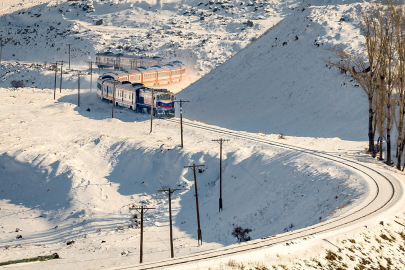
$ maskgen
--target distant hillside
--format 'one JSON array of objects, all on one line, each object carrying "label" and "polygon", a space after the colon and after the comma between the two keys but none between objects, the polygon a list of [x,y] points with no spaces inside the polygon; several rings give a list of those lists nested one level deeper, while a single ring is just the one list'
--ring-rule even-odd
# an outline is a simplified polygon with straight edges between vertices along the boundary
[{"label": "distant hillside", "polygon": [[338,5],[312,5],[304,4],[295,8],[292,13],[262,36],[228,61],[178,94],[179,98],[192,101],[185,106],[185,117],[237,130],[244,130],[253,132],[282,133],[286,135],[305,136],[336,137],[351,140],[367,140],[367,107],[366,98],[361,89],[356,86],[349,76],[340,73],[338,69],[329,67],[325,61],[333,55],[327,50],[332,45],[350,42],[351,49],[361,50],[361,36],[354,20],[358,13],[353,7],[360,4],[342,2]]}]

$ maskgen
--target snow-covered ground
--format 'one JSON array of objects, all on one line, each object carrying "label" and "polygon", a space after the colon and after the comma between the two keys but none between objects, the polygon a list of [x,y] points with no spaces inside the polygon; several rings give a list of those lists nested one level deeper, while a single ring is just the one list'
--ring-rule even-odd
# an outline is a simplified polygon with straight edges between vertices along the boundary
[{"label": "snow-covered ground", "polygon": [[[262,146],[233,138],[224,146],[224,163],[223,186],[224,212],[218,213],[219,181],[218,144],[211,141],[219,136],[214,133],[191,128],[185,128],[185,149],[179,148],[179,125],[163,120],[154,120],[154,132],[149,134],[149,117],[119,108],[111,120],[111,106],[97,98],[93,92],[84,92],[81,97],[81,107],[76,107],[77,93],[73,90],[63,90],[63,95],[55,103],[52,90],[25,89],[20,90],[1,89],[1,114],[2,132],[0,145],[2,211],[0,244],[5,249],[0,258],[6,260],[57,252],[64,258],[63,267],[70,268],[74,265],[110,266],[135,263],[139,249],[139,231],[129,209],[129,205],[145,203],[156,210],[148,210],[146,217],[145,262],[169,257],[168,220],[168,197],[157,191],[162,188],[180,188],[173,197],[174,230],[176,257],[235,243],[236,239],[229,235],[235,225],[254,229],[250,236],[254,239],[305,227],[341,215],[359,204],[369,191],[363,179],[350,169],[304,154],[268,146]],[[192,171],[182,168],[193,163],[205,164],[207,169],[197,174],[199,189],[200,213],[204,244],[198,247],[193,177]],[[75,240],[75,245],[65,245],[68,240]],[[304,143],[313,144],[314,139],[308,138]],[[335,140],[322,140],[321,144],[328,144]],[[277,135],[264,135],[277,140]],[[19,233],[23,239],[15,239]]]},{"label": "snow-covered ground", "polygon": [[[156,208],[146,213],[145,227],[144,262],[170,258],[167,195],[157,191],[163,188],[179,188],[172,197],[175,257],[210,250],[236,243],[231,234],[234,225],[252,229],[251,236],[255,239],[302,228],[338,217],[359,205],[371,193],[365,179],[350,168],[306,154],[271,146],[262,145],[233,137],[224,146],[224,169],[223,182],[224,212],[218,212],[219,182],[219,144],[210,140],[219,138],[217,133],[189,127],[185,127],[185,149],[180,148],[179,124],[163,120],[154,120],[153,133],[149,133],[149,117],[118,108],[111,120],[111,105],[100,100],[89,89],[90,75],[82,76],[81,108],[77,106],[77,77],[74,71],[64,72],[62,93],[57,92],[57,101],[53,100],[54,73],[48,64],[57,60],[68,60],[66,43],[72,43],[72,68],[89,71],[85,61],[94,59],[95,52],[107,50],[144,55],[161,55],[168,59],[178,59],[187,64],[188,78],[183,84],[169,86],[181,98],[189,101],[184,108],[186,118],[241,131],[259,133],[267,139],[333,153],[363,162],[376,163],[365,154],[367,135],[367,112],[365,99],[361,91],[350,78],[325,63],[331,57],[327,47],[338,44],[346,44],[354,50],[361,51],[361,39],[355,19],[359,7],[368,3],[352,1],[236,1],[55,1],[5,1],[0,2],[0,34],[5,42],[0,70],[0,216],[0,262],[57,252],[63,260],[23,265],[28,269],[96,269],[134,265],[139,261],[139,217],[134,219],[129,207],[133,204]],[[294,252],[305,257],[324,256],[318,247],[299,253],[305,246],[305,242],[292,251],[278,246],[271,252],[253,256],[255,262],[264,263],[276,259],[278,266],[298,257],[274,257],[277,252]],[[197,174],[198,181],[203,245],[198,247],[193,173],[183,167],[192,163],[205,164],[207,168]],[[12,80],[22,80],[28,88],[16,89],[8,88]],[[378,236],[380,228],[375,223],[364,232]],[[204,266],[234,267],[222,261]],[[306,267],[299,260],[297,270]],[[331,241],[339,246],[341,239]],[[101,18],[104,24],[94,25]],[[331,248],[327,242],[321,248]]]},{"label": "snow-covered ground", "polygon": [[[114,52],[133,53],[140,55],[162,55],[169,59],[180,59],[194,70],[198,77],[203,75],[214,67],[224,62],[231,56],[276,23],[289,12],[289,8],[296,5],[299,1],[266,1],[262,0],[248,1],[227,0],[222,2],[209,0],[203,2],[195,0],[185,1],[147,1],[119,0],[95,1],[88,0],[84,1],[23,1],[19,3],[14,1],[2,3],[4,15],[0,19],[0,34],[5,40],[4,59],[40,62],[52,62],[56,60],[68,60],[68,43],[74,44],[71,48],[72,63],[84,65],[86,60],[94,59],[94,54],[98,51],[110,50]],[[103,25],[96,25],[97,20],[103,20]],[[13,7],[8,9],[12,2]]]}]

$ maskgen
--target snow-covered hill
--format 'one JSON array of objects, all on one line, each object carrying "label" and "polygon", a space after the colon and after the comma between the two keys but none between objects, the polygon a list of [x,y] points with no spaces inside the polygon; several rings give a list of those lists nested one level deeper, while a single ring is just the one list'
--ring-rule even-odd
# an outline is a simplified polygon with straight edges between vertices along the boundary
[{"label": "snow-covered hill", "polygon": [[[94,54],[98,51],[110,50],[114,52],[131,53],[142,55],[162,55],[168,58],[180,59],[196,71],[201,76],[219,64],[224,62],[231,56],[278,21],[289,12],[289,7],[298,4],[297,0],[281,1],[267,1],[263,0],[247,1],[232,0],[220,1],[207,0],[171,1],[136,1],[132,0],[120,1],[116,0],[94,1],[54,1],[42,2],[28,1],[33,3],[29,6],[13,7],[11,14],[4,10],[0,20],[0,35],[5,39],[5,44],[3,57],[10,60],[22,60],[38,62],[61,60],[67,60],[68,43],[72,43],[72,63],[83,64],[87,60],[94,59]],[[102,25],[95,25],[99,20],[103,21]]]},{"label": "snow-covered hill", "polygon": [[185,117],[229,128],[254,132],[279,133],[296,136],[335,137],[351,140],[367,140],[367,101],[362,91],[349,76],[340,73],[338,69],[329,67],[326,62],[333,58],[328,48],[337,44],[345,46],[349,41],[353,49],[360,50],[359,44],[362,39],[355,21],[359,4],[345,1],[334,4],[327,2],[321,5],[311,5],[306,2],[298,6],[282,21],[231,59],[178,94],[179,98],[191,101]]}]

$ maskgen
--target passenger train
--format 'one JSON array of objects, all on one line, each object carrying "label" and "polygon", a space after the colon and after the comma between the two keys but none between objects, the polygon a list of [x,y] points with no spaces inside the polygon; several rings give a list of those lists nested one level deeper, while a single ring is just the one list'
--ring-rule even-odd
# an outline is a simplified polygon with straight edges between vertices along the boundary
[{"label": "passenger train", "polygon": [[116,70],[129,69],[133,69],[139,67],[150,67],[156,65],[162,64],[162,58],[157,56],[153,57],[149,57],[130,55],[119,54],[115,54],[111,52],[105,52],[101,53],[96,53],[96,63],[99,68],[113,68]]},{"label": "passenger train", "polygon": [[[107,74],[99,77],[97,83],[97,95],[102,99],[108,100],[111,102],[115,101],[115,105],[131,109],[137,112],[146,113],[151,113],[152,101],[153,103],[153,115],[159,117],[174,117],[175,113],[174,102],[174,94],[166,89],[153,89],[146,87],[141,83],[132,83],[128,81],[116,81],[115,88],[115,95],[114,92],[114,77]],[[153,91],[153,101],[152,98],[152,89]]]},{"label": "passenger train", "polygon": [[128,81],[132,83],[141,83],[147,86],[155,86],[162,85],[179,82],[183,79],[185,72],[185,68],[183,64],[179,61],[175,61],[162,66],[155,65],[151,67],[139,67],[135,69],[122,70],[118,71],[108,72],[103,75],[110,75],[114,79],[120,81]]}]

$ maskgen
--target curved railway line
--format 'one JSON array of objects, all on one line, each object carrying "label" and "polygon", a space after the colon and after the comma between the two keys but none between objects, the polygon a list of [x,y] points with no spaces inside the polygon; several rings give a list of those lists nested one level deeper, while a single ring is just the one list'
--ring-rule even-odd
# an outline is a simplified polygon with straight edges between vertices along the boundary
[{"label": "curved railway line", "polygon": [[[203,252],[176,258],[153,262],[145,263],[127,267],[113,268],[118,269],[153,269],[180,266],[217,258],[268,247],[294,240],[300,239],[314,235],[324,233],[343,228],[354,223],[365,220],[393,205],[403,197],[403,188],[399,180],[391,175],[387,172],[380,172],[362,163],[339,156],[316,150],[312,150],[262,138],[260,135],[248,134],[242,134],[242,132],[231,131],[221,128],[189,121],[184,121],[183,125],[194,128],[208,131],[232,137],[291,150],[307,154],[343,165],[353,169],[363,174],[370,183],[375,185],[375,191],[370,194],[362,203],[344,215],[333,219],[304,228],[282,234],[262,238],[213,250]],[[179,123],[178,119],[167,119],[167,121],[174,123]]]}]

